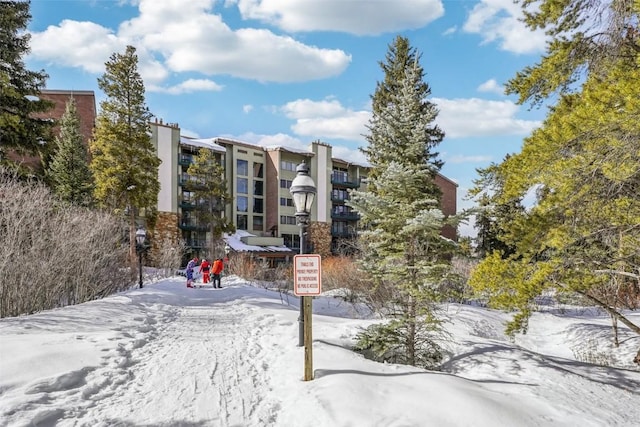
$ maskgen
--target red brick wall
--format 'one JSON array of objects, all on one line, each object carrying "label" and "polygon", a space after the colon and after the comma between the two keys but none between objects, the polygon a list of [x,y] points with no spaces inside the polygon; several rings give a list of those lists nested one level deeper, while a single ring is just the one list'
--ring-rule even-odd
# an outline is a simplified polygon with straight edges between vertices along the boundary
[{"label": "red brick wall", "polygon": [[[54,109],[39,115],[39,117],[47,118],[51,118],[59,121],[66,109],[66,104],[72,97],[75,101],[80,119],[80,130],[83,136],[83,141],[86,145],[93,134],[96,118],[96,111],[95,96],[93,91],[83,91],[43,90],[41,93],[41,98],[49,100],[55,103]],[[56,127],[54,132],[57,136],[59,129]]]}]

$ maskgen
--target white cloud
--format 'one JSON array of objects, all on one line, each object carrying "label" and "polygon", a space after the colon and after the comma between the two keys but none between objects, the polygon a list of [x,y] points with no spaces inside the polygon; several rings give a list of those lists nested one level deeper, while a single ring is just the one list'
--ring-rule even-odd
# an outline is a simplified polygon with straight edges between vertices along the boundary
[{"label": "white cloud", "polygon": [[210,80],[202,79],[189,79],[174,86],[169,87],[149,86],[148,90],[151,92],[161,92],[174,95],[197,92],[210,91],[220,91],[224,87]]},{"label": "white cloud", "polygon": [[452,99],[434,98],[430,101],[435,103],[440,111],[436,121],[449,138],[455,138],[481,136],[526,135],[542,124],[538,121],[524,120],[514,118],[520,107],[511,101],[493,101],[474,98],[466,99]]},{"label": "white cloud", "polygon": [[454,26],[450,27],[442,33],[443,36],[447,36],[456,33],[458,29],[457,26]]},{"label": "white cloud", "polygon": [[267,30],[250,28],[232,30],[222,20],[220,15],[212,13],[211,8],[216,3],[211,0],[191,0],[187,2],[175,0],[156,1],[152,0],[138,0],[139,16],[122,23],[116,31],[94,23],[65,20],[58,26],[50,26],[45,31],[32,34],[32,54],[34,58],[65,66],[79,67],[93,73],[103,73],[104,64],[113,52],[124,52],[125,45],[134,45],[138,51],[140,72],[144,80],[159,86],[162,81],[168,77],[169,71],[178,72],[194,71],[207,75],[227,75],[260,81],[295,82],[326,78],[340,74],[351,63],[351,56],[338,49],[325,49],[304,44],[289,37],[277,35]]},{"label": "white cloud", "polygon": [[247,114],[251,112],[254,108],[253,105],[252,105],[246,104],[248,105],[243,105],[243,107],[242,108],[244,113]]},{"label": "white cloud", "polygon": [[344,32],[359,35],[374,35],[391,32],[398,32],[403,30],[420,28],[444,15],[444,8],[440,0],[386,0],[364,1],[328,0],[317,1],[301,0],[240,0],[228,1],[224,4],[236,3],[243,18],[259,20],[273,25],[290,32],[331,31]]},{"label": "white cloud", "polygon": [[332,151],[333,157],[364,165],[368,165],[368,163],[365,155],[359,150],[341,146],[333,146]]},{"label": "white cloud", "polygon": [[366,126],[371,116],[369,111],[356,111],[343,107],[338,100],[328,99],[321,101],[314,101],[307,99],[300,99],[288,103],[281,108],[287,117],[297,121],[292,127],[295,134],[302,136],[306,136],[323,139],[337,139],[353,141],[364,141],[363,134],[367,131]]},{"label": "white cloud", "polygon": [[92,73],[104,73],[104,64],[113,52],[123,52],[126,46],[126,42],[120,38],[109,29],[92,22],[81,22],[69,20],[63,20],[59,26],[49,26],[44,32],[31,34],[30,46],[31,50],[31,55],[41,60],[65,66],[81,68]]},{"label": "white cloud", "polygon": [[544,51],[546,38],[543,30],[530,31],[521,20],[523,14],[520,5],[512,0],[481,0],[474,7],[463,26],[463,30],[470,33],[480,34],[483,39],[483,43],[497,42],[502,50],[520,54],[540,52]]},{"label": "white cloud", "polygon": [[481,84],[477,89],[478,91],[483,92],[487,92],[494,93],[502,95],[504,94],[504,87],[505,86],[499,85],[495,79],[491,79]]},{"label": "white cloud", "polygon": [[[465,99],[456,99],[432,98],[440,111],[436,121],[449,138],[482,136],[526,135],[541,125],[539,121],[522,120],[515,117],[520,107],[511,101],[494,101],[475,98]],[[329,98],[319,101],[300,99],[290,102],[279,108],[286,117],[295,121],[291,128],[296,135],[324,140],[342,140],[366,143],[363,135],[368,133],[367,125],[372,113],[366,110],[353,110],[345,107],[336,99]]]}]

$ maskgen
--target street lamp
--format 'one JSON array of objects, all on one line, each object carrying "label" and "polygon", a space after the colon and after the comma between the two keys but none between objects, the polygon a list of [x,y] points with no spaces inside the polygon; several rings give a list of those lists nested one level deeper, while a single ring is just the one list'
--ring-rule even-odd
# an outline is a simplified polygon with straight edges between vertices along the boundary
[{"label": "street lamp", "polygon": [[[316,193],[317,189],[313,180],[309,175],[309,168],[304,161],[296,167],[297,176],[292,182],[290,189],[295,205],[297,222],[300,228],[300,254],[305,254],[305,236],[307,228],[310,223],[310,217],[311,209]],[[311,347],[312,343],[311,324],[312,296],[302,296],[300,302],[299,327],[299,339],[298,346],[305,346],[305,361],[309,360],[309,364],[305,363],[305,380],[310,380],[312,376],[311,361]],[[305,321],[308,322],[305,329]]]},{"label": "street lamp", "polygon": [[136,250],[138,255],[139,273],[139,288],[143,288],[143,283],[142,260],[142,255],[145,250],[146,232],[143,227],[139,227],[136,232]]}]

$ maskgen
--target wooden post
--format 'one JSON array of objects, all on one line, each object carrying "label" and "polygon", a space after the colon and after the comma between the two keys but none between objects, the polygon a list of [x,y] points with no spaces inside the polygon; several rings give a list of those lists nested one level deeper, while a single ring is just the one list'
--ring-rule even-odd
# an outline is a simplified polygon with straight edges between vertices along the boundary
[{"label": "wooden post", "polygon": [[313,340],[312,335],[312,303],[313,297],[309,296],[303,296],[304,312],[304,343],[305,349],[304,354],[305,358],[304,369],[304,381],[308,381],[313,380],[313,366],[312,343]]}]

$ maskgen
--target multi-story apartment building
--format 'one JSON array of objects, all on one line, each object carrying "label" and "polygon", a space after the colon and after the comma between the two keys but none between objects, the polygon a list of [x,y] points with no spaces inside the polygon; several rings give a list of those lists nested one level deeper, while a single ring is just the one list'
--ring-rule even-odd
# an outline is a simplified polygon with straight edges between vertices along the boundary
[{"label": "multi-story apartment building", "polygon": [[[190,178],[186,172],[194,156],[202,149],[213,150],[225,169],[225,175],[233,201],[226,209],[225,215],[231,218],[239,233],[226,240],[232,250],[252,252],[266,258],[285,258],[299,252],[300,240],[293,202],[289,189],[296,174],[296,167],[303,161],[309,165],[311,175],[318,189],[310,217],[309,242],[311,246],[305,249],[327,256],[331,253],[350,251],[349,243],[356,235],[358,216],[345,204],[350,189],[362,189],[368,172],[368,166],[333,157],[331,145],[317,141],[310,144],[309,150],[299,150],[281,146],[262,147],[244,142],[225,138],[193,139],[181,136],[179,127],[174,124],[164,124],[160,121],[152,124],[152,137],[162,161],[159,172],[161,188],[158,200],[159,215],[155,234],[167,237],[174,236],[184,239],[193,254],[205,254],[210,237],[202,224],[198,224],[193,213],[193,196],[181,184]],[[456,183],[439,174],[436,182],[443,192],[442,206],[444,214],[456,214]],[[456,239],[456,229],[444,229],[443,236]]]},{"label": "multi-story apartment building", "polygon": [[[158,217],[153,234],[153,240],[184,239],[189,249],[189,255],[206,253],[211,238],[204,224],[199,224],[194,213],[196,200],[184,185],[190,180],[187,170],[200,149],[212,150],[225,169],[225,174],[233,200],[224,213],[232,220],[238,231],[235,236],[226,240],[234,250],[253,252],[265,257],[287,257],[300,251],[299,228],[296,223],[295,210],[289,189],[296,174],[296,166],[304,161],[309,165],[310,174],[317,186],[317,196],[311,212],[308,243],[312,245],[308,250],[324,255],[350,250],[349,242],[356,236],[358,217],[346,204],[349,189],[361,189],[369,168],[359,163],[333,157],[331,145],[317,141],[311,143],[308,150],[299,150],[282,146],[262,147],[240,141],[224,138],[193,139],[182,136],[178,125],[157,120],[151,124],[151,138],[162,161],[158,171],[160,190],[157,203]],[[46,114],[46,118],[57,120],[64,114],[66,102],[72,98],[76,101],[85,144],[91,138],[96,118],[95,94],[91,91],[43,90],[41,96],[54,102],[55,108]],[[456,183],[439,174],[435,181],[442,191],[442,210],[447,215],[456,214]],[[443,237],[456,239],[456,230],[449,227],[443,230]],[[34,167],[39,164],[38,159],[33,159]]]}]

